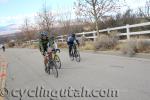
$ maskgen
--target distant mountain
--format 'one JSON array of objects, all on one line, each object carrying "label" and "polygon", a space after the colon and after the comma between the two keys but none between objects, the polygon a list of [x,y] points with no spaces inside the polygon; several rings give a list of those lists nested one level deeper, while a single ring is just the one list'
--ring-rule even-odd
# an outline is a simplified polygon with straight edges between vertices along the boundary
[{"label": "distant mountain", "polygon": [[13,33],[20,32],[20,31],[19,27],[21,26],[14,24],[9,24],[11,25],[1,26],[0,27],[0,35],[12,34]]},{"label": "distant mountain", "polygon": [[16,35],[21,33],[11,33],[9,34],[4,34],[2,35],[1,33],[0,38],[0,44],[11,40],[15,40],[16,39]]}]

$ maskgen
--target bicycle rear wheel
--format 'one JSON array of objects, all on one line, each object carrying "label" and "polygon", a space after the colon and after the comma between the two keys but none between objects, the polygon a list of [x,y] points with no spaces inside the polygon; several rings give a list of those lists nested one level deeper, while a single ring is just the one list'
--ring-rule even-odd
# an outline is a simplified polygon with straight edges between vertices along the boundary
[{"label": "bicycle rear wheel", "polygon": [[70,57],[71,61],[75,60],[74,59],[74,53],[72,49]]},{"label": "bicycle rear wheel", "polygon": [[45,72],[50,75],[50,69],[52,69],[52,65],[50,60],[45,67]]},{"label": "bicycle rear wheel", "polygon": [[57,66],[58,66],[58,69],[62,68],[61,67],[61,61],[58,55],[55,55],[54,58],[55,61]]},{"label": "bicycle rear wheel", "polygon": [[75,57],[77,62],[80,62],[81,58],[80,59],[80,54],[78,50],[76,50],[75,53]]}]

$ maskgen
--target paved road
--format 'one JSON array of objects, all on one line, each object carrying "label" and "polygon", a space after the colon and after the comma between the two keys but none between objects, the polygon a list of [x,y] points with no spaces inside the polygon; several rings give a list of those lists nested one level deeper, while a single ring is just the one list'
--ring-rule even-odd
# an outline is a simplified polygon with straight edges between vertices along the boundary
[{"label": "paved road", "polygon": [[[21,100],[149,100],[150,96],[150,60],[148,59],[123,57],[110,55],[101,54],[87,53],[81,53],[82,59],[80,63],[70,61],[68,55],[67,51],[63,51],[59,54],[61,58],[62,62],[62,68],[59,72],[59,78],[56,78],[52,75],[47,75],[44,71],[43,59],[38,50],[28,49],[8,49],[5,55],[9,62],[8,71],[7,84],[7,88],[9,91],[9,95],[4,100],[19,100],[21,97]],[[45,91],[45,99],[44,96],[44,89]],[[65,95],[59,94],[64,93]],[[46,94],[51,93],[48,95]],[[18,90],[21,89],[21,91]]]}]

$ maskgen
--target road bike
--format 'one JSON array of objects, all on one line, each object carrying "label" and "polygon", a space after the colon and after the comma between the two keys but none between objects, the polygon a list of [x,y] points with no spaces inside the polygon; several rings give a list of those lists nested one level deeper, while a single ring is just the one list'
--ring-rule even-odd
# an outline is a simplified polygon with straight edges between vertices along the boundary
[{"label": "road bike", "polygon": [[79,51],[76,45],[77,44],[73,44],[70,57],[73,62],[74,58],[75,58],[77,62],[81,62],[79,61],[81,60]]},{"label": "road bike", "polygon": [[52,52],[52,58],[49,57],[51,57],[51,53],[49,52],[46,53],[46,58],[48,61],[49,62],[45,65],[46,69],[45,67],[45,72],[49,74],[50,76],[51,72],[51,69],[53,73],[56,78],[58,77],[58,69],[62,68],[61,67],[61,61],[58,55],[57,54],[58,51],[60,54],[60,49],[53,49]]}]

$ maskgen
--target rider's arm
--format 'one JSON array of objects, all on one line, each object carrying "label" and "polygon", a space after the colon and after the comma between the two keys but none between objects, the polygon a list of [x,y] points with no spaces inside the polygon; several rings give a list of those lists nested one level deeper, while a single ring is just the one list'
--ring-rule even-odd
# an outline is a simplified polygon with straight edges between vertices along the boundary
[{"label": "rider's arm", "polygon": [[39,41],[39,49],[41,53],[43,50],[42,41]]},{"label": "rider's arm", "polygon": [[77,38],[76,41],[76,42],[79,47],[80,44],[78,40]]},{"label": "rider's arm", "polygon": [[53,44],[55,49],[58,49],[58,46],[56,42],[54,40],[54,44]]},{"label": "rider's arm", "polygon": [[67,45],[69,45],[69,40],[68,39],[69,37],[66,38]]}]

